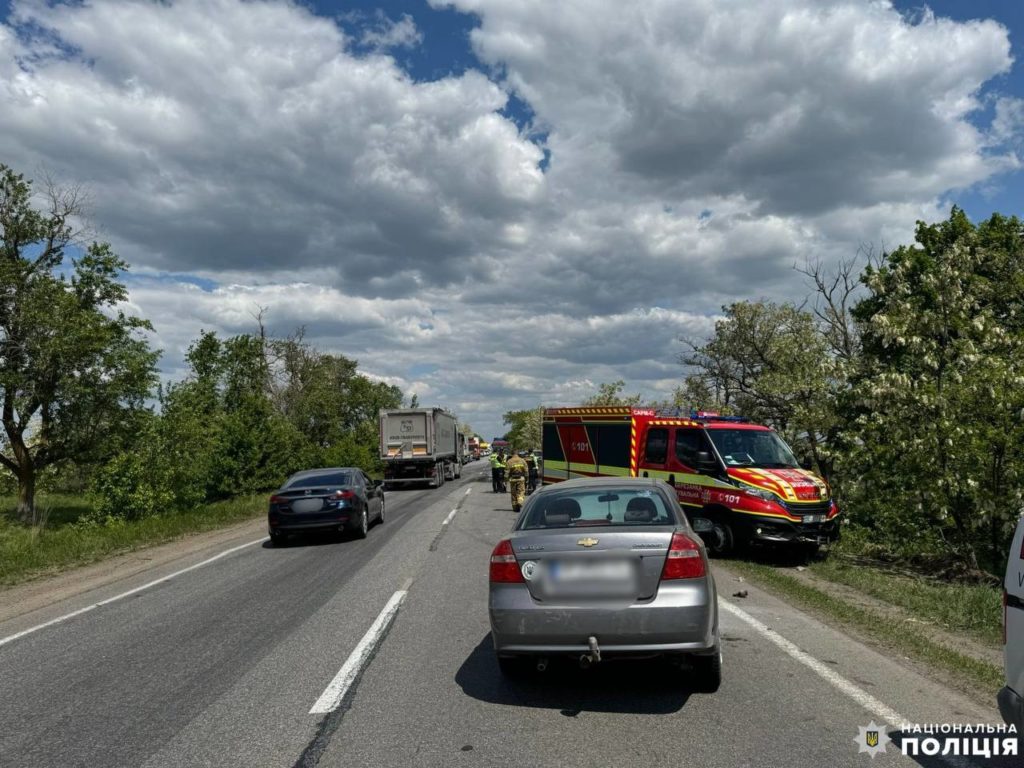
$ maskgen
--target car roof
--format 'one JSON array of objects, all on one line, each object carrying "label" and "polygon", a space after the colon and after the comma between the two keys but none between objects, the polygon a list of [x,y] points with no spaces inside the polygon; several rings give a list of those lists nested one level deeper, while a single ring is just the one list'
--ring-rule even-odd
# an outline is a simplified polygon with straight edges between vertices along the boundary
[{"label": "car roof", "polygon": [[554,489],[583,489],[596,487],[643,488],[659,487],[663,486],[668,487],[666,482],[654,478],[609,476],[611,477],[579,478],[544,486],[540,491],[544,492]]},{"label": "car roof", "polygon": [[341,472],[362,472],[361,468],[353,467],[330,467],[326,468],[319,468],[307,470],[303,470],[292,474],[290,477],[293,478],[306,477],[320,475],[333,474]]}]

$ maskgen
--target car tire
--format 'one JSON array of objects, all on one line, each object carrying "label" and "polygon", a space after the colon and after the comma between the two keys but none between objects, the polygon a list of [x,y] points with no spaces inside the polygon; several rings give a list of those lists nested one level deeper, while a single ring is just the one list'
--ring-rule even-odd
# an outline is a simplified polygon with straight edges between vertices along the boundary
[{"label": "car tire", "polygon": [[361,539],[365,539],[367,536],[369,525],[368,512],[365,506],[361,515],[359,524],[355,531],[355,537]]},{"label": "car tire", "polygon": [[275,531],[271,533],[271,540],[274,546],[283,548],[288,546],[289,540],[287,533]]},{"label": "car tire", "polygon": [[378,524],[383,524],[385,521],[385,501],[382,497],[381,501],[381,505],[378,520]]},{"label": "car tire", "polygon": [[523,677],[527,670],[527,664],[525,659],[521,657],[504,657],[498,656],[496,659],[499,670],[502,676],[507,679],[519,679]]},{"label": "car tire", "polygon": [[701,656],[694,656],[691,661],[694,687],[697,692],[712,693],[717,692],[721,684],[722,668],[722,658],[720,648],[716,648],[713,654]]}]

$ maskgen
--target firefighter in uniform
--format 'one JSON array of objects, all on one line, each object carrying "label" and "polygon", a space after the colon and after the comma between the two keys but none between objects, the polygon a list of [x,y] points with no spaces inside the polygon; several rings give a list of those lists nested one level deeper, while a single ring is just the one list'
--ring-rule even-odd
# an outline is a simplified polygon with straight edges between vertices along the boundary
[{"label": "firefighter in uniform", "polygon": [[528,466],[522,455],[517,455],[513,454],[508,461],[506,470],[510,488],[513,511],[519,512],[525,499],[526,482],[528,475]]},{"label": "firefighter in uniform", "polygon": [[538,469],[536,459],[536,457],[532,451],[527,453],[525,459],[528,470],[528,492],[531,493],[536,489],[538,481]]}]

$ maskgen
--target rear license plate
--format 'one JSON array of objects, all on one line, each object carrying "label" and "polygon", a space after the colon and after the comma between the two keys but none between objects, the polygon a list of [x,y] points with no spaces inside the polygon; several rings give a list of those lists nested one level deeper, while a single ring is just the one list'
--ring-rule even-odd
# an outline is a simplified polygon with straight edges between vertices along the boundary
[{"label": "rear license plate", "polygon": [[621,597],[634,596],[639,586],[635,564],[628,560],[598,560],[596,561],[573,561],[547,562],[545,570],[545,591],[552,596],[567,597],[579,597],[597,599],[608,597]]},{"label": "rear license plate", "polygon": [[591,562],[552,562],[549,567],[549,574],[554,583],[568,584],[586,582],[619,582],[633,578],[634,574],[634,569],[631,563],[625,560],[603,560]]},{"label": "rear license plate", "polygon": [[323,499],[318,498],[311,499],[302,499],[296,500],[291,503],[292,510],[297,513],[308,513],[321,511],[324,507]]}]

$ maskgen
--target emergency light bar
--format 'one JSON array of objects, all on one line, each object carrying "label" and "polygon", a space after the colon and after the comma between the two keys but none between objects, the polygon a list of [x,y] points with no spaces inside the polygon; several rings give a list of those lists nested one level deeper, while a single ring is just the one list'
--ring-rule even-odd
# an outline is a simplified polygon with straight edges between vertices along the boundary
[{"label": "emergency light bar", "polygon": [[741,423],[748,422],[747,418],[740,416],[724,416],[712,411],[703,411],[692,408],[671,407],[667,408],[658,409],[656,415],[660,417],[669,418],[689,418],[694,420],[707,421],[715,421]]}]

